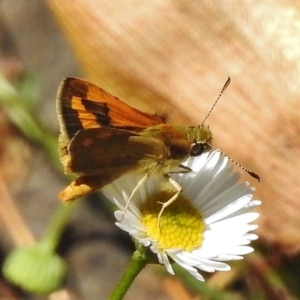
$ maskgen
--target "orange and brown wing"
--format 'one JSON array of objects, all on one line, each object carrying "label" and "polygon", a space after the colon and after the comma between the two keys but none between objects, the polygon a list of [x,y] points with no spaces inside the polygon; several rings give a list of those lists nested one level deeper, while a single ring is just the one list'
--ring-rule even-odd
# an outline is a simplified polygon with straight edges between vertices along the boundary
[{"label": "orange and brown wing", "polygon": [[79,131],[71,141],[68,149],[70,158],[66,168],[66,172],[76,173],[82,176],[115,174],[118,177],[127,172],[137,169],[142,161],[147,159],[156,157],[160,158],[165,156],[167,152],[166,146],[163,141],[152,137],[146,137],[142,136],[137,133],[126,130],[113,128],[92,128]]},{"label": "orange and brown wing", "polygon": [[160,153],[162,145],[158,140],[153,141],[144,137],[140,137],[137,133],[148,127],[164,123],[163,119],[157,116],[144,113],[128,105],[90,82],[76,78],[66,78],[59,87],[57,98],[57,110],[61,132],[59,137],[60,157],[66,173],[77,173],[80,177],[70,184],[59,196],[64,201],[70,201],[104,186],[125,173],[137,168],[140,161],[150,153],[156,152]]},{"label": "orange and brown wing", "polygon": [[66,78],[61,84],[58,91],[57,100],[57,111],[59,118],[61,132],[65,141],[70,141],[75,134],[80,130],[89,128],[108,127],[114,127],[126,129],[134,131],[139,131],[145,128],[159,124],[165,123],[163,119],[157,116],[144,113],[128,105],[91,82],[76,78]]},{"label": "orange and brown wing", "polygon": [[157,158],[165,157],[169,153],[166,145],[161,140],[151,137],[142,136],[137,133],[126,130],[113,128],[89,128],[91,129],[81,130],[73,137],[68,148],[69,152],[64,163],[66,173],[72,172],[76,173],[80,176],[68,186],[65,190],[60,193],[59,198],[67,203],[77,198],[90,193],[110,183],[124,174],[134,171],[148,172],[142,167],[149,162],[153,162]]}]

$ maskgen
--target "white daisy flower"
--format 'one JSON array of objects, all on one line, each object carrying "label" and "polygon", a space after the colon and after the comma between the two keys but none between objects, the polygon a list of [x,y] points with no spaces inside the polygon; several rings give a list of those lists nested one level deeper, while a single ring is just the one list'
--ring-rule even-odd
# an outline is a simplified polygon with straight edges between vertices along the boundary
[{"label": "white daisy flower", "polygon": [[117,220],[116,225],[128,233],[143,246],[148,247],[156,254],[160,263],[164,265],[169,273],[174,274],[171,262],[175,262],[200,281],[205,281],[199,270],[209,272],[230,270],[229,266],[225,261],[242,259],[244,255],[254,251],[249,242],[258,238],[257,234],[249,233],[259,226],[250,223],[259,217],[259,213],[250,211],[262,202],[252,199],[254,189],[246,183],[238,183],[240,174],[232,171],[232,166],[227,166],[228,159],[216,151],[186,160],[185,164],[194,171],[187,174],[175,174],[170,176],[182,186],[182,192],[176,200],[164,210],[158,225],[158,215],[162,207],[161,203],[166,201],[174,195],[174,191],[167,188],[162,177],[149,178],[136,192],[125,213],[124,209],[129,198],[138,181],[131,176],[125,175],[102,189],[107,198],[112,199],[119,209],[114,213]]}]

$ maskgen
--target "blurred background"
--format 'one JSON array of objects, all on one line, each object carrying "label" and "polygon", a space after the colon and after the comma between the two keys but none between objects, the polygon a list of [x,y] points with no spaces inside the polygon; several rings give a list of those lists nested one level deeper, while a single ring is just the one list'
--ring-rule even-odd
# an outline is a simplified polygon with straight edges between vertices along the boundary
[{"label": "blurred background", "polygon": [[[245,173],[242,178],[257,188],[254,198],[263,200],[259,222],[259,241],[254,244],[257,250],[243,261],[232,265],[234,271],[212,275],[204,274],[208,285],[185,283],[177,277],[166,276],[161,267],[146,266],[124,299],[299,299],[300,191],[299,179],[300,155],[300,4],[296,1],[205,1],[164,0],[160,1],[50,0],[46,1],[0,0],[0,124],[0,211],[0,252],[2,265],[13,247],[30,245],[44,237],[56,213],[62,206],[56,196],[69,181],[62,175],[56,153],[58,126],[55,104],[57,89],[62,79],[69,76],[89,79],[136,108],[149,112],[168,113],[168,120],[193,125],[201,124],[229,75],[233,81],[207,121],[214,136],[214,145],[239,163],[260,175],[260,184]],[[68,276],[60,292],[43,298],[20,288],[0,277],[0,299],[107,299],[129,260],[133,247],[129,238],[115,227],[113,216],[97,193],[70,211],[70,218],[58,246],[58,253],[67,261]]]}]

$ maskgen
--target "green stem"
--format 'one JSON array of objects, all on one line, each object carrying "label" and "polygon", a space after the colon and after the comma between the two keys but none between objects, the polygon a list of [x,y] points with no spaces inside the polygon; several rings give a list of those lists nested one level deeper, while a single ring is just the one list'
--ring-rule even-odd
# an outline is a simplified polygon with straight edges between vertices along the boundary
[{"label": "green stem", "polygon": [[65,227],[69,221],[72,214],[74,210],[79,205],[80,201],[78,200],[68,205],[60,205],[57,209],[54,216],[51,221],[47,231],[44,237],[40,243],[46,249],[50,252],[54,252],[60,240],[62,234],[65,228]]},{"label": "green stem", "polygon": [[109,299],[110,300],[119,300],[123,299],[124,296],[136,277],[145,266],[148,262],[148,260],[145,254],[144,247],[139,247],[133,254],[130,262],[123,274],[121,278],[114,291]]},{"label": "green stem", "polygon": [[34,143],[42,147],[46,154],[54,164],[57,169],[61,171],[63,166],[59,163],[57,145],[57,137],[52,134],[42,125],[38,119],[34,117],[33,113],[29,111],[28,107],[22,97],[6,79],[0,74],[0,103],[6,112],[10,119],[19,130],[29,139]]}]

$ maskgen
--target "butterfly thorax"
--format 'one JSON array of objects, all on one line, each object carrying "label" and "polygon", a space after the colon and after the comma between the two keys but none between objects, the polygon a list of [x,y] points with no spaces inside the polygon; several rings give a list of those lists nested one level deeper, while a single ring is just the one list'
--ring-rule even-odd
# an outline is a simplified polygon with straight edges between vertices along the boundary
[{"label": "butterfly thorax", "polygon": [[146,159],[140,161],[141,170],[146,173],[150,173],[154,174],[159,173],[167,173],[178,166],[186,159],[190,156],[196,156],[206,151],[210,150],[212,142],[212,136],[211,132],[207,126],[202,125],[195,127],[182,125],[174,123],[167,123],[147,128],[139,134],[145,137],[157,140],[161,147],[157,155],[147,157]]}]

